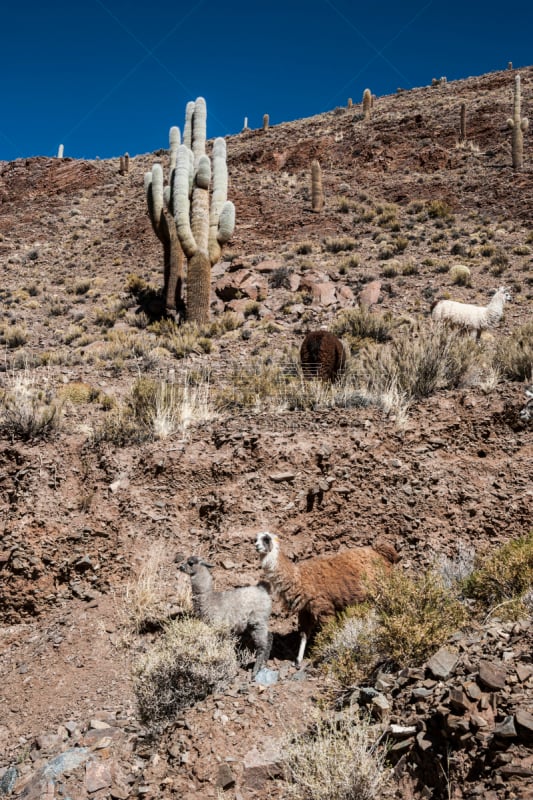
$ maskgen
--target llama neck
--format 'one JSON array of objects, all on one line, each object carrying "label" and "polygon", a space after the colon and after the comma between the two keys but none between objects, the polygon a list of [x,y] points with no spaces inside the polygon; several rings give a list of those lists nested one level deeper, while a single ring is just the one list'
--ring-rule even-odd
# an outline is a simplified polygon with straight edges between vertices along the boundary
[{"label": "llama neck", "polygon": [[496,292],[487,307],[492,311],[497,312],[502,312],[505,299],[504,294],[500,292]]},{"label": "llama neck", "polygon": [[267,555],[263,561],[263,568],[265,575],[271,586],[273,593],[282,599],[284,607],[292,611],[297,611],[300,605],[300,595],[299,568],[282,553],[278,551],[273,551]]}]

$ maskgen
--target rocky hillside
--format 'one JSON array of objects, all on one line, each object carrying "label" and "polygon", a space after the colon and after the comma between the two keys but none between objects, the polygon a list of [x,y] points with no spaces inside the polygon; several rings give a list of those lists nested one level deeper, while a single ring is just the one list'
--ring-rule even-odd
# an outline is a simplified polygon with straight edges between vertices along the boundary
[{"label": "rocky hillside", "polygon": [[[231,685],[192,706],[155,736],[141,723],[132,681],[132,667],[158,642],[160,630],[135,631],[128,616],[128,602],[157,554],[159,606],[167,617],[179,615],[186,585],[174,558],[196,553],[210,558],[217,588],[257,582],[260,567],[253,543],[258,529],[277,531],[289,556],[296,559],[370,543],[380,534],[400,550],[402,570],[413,575],[466,551],[481,557],[532,530],[533,438],[531,424],[520,417],[531,372],[511,370],[510,345],[522,329],[531,338],[533,283],[533,174],[530,133],[525,133],[525,169],[512,170],[509,128],[515,72],[505,71],[376,98],[368,121],[359,105],[227,138],[230,197],[236,204],[236,230],[212,276],[212,326],[198,333],[157,318],[157,291],[162,286],[162,250],[148,219],[142,176],[158,160],[169,173],[166,149],[130,159],[128,173],[119,173],[119,159],[91,162],[37,158],[0,163],[0,336],[4,352],[0,376],[0,798],[285,798],[282,741],[294,723],[302,727],[326,697],[326,679],[316,663],[292,666],[297,646],[296,620],[274,605],[271,685],[256,684],[244,668]],[[384,726],[389,743],[394,795],[400,798],[531,798],[533,715],[532,618],[507,623],[495,613],[458,633],[424,664],[380,673],[352,691],[351,698]],[[366,379],[386,348],[425,341],[432,301],[445,297],[486,305],[492,289],[507,285],[512,296],[500,325],[469,348],[469,367],[456,379],[410,395],[397,384],[374,392]],[[346,374],[337,387],[302,386],[298,381],[298,348],[307,330],[323,326],[335,328],[352,310],[365,307],[371,321],[360,335],[347,324],[340,332],[351,351]],[[180,419],[150,415],[150,391],[160,384],[180,398]],[[320,214],[311,212],[311,160],[321,164],[326,203]],[[523,116],[531,115],[533,67],[521,69]],[[470,280],[455,284],[451,267],[467,266]],[[460,140],[461,104],[466,109],[466,140]]]}]

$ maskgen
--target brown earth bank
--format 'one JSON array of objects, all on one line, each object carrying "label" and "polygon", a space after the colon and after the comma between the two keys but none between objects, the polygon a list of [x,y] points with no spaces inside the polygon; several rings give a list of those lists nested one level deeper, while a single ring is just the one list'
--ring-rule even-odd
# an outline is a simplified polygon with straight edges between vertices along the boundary
[{"label": "brown earth bank", "polygon": [[[162,249],[149,224],[142,176],[158,160],[168,172],[167,150],[130,158],[129,172],[120,175],[118,159],[92,162],[36,158],[0,163],[0,336],[5,352],[0,374],[3,415],[0,456],[0,798],[283,798],[289,796],[283,769],[283,741],[294,728],[302,729],[331,695],[327,677],[310,659],[296,669],[296,619],[274,602],[271,686],[256,683],[244,667],[229,686],[186,709],[163,730],[150,731],[140,718],[132,677],[136,662],[160,641],[161,631],[133,632],[127,618],[127,599],[155,548],[162,554],[163,599],[168,616],[179,616],[185,585],[174,560],[195,553],[210,559],[217,589],[256,583],[261,574],[253,539],[266,528],[280,535],[286,554],[297,560],[385,538],[401,552],[400,569],[416,575],[467,549],[481,557],[532,531],[533,443],[531,423],[521,418],[527,375],[515,380],[491,372],[490,360],[500,344],[532,320],[533,270],[531,134],[525,134],[525,169],[512,170],[509,129],[515,71],[510,70],[376,98],[370,120],[363,120],[360,105],[227,138],[230,197],[236,205],[236,230],[212,276],[211,318],[220,327],[185,350],[168,321],[152,326],[153,310],[128,291],[132,275],[158,290],[162,284]],[[384,727],[393,797],[531,799],[533,716],[532,616],[508,623],[493,613],[459,631],[422,665],[378,671],[343,697]],[[276,366],[289,381],[298,371],[298,348],[308,329],[335,325],[343,311],[364,303],[390,321],[393,339],[420,338],[433,300],[443,296],[486,305],[491,290],[505,283],[512,293],[501,324],[479,342],[480,375],[391,408],[353,392],[332,404],[318,397],[302,406],[289,401],[279,382],[266,402],[250,377]],[[141,378],[189,387],[201,384],[221,400],[199,419],[167,436],[122,437],[108,422]],[[30,433],[19,424],[22,404],[32,394],[34,415],[57,404],[62,424]],[[326,203],[320,214],[311,212],[310,163],[321,162]],[[533,67],[521,69],[524,116],[532,105]],[[457,263],[469,266],[472,285],[453,285],[448,269]],[[467,106],[467,140],[459,142],[460,104]],[[352,340],[350,362],[356,365],[367,344]]]}]

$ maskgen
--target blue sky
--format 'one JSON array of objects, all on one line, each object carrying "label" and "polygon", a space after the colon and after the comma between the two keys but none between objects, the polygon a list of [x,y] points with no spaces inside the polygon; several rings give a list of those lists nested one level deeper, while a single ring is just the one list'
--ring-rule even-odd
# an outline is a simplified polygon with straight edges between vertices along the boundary
[{"label": "blue sky", "polygon": [[356,104],[367,86],[377,96],[394,93],[396,89],[428,85],[433,77],[447,76],[448,81],[506,68],[510,60],[516,68],[532,64],[533,2],[528,0],[488,5],[477,0],[407,0],[403,2],[360,3],[355,0],[231,0],[145,1],[129,0],[43,0],[11,1],[3,6],[0,41],[1,108],[0,121],[0,161],[39,155],[54,156],[63,142],[65,156],[93,159],[147,153],[168,145],[169,126],[183,126],[185,104],[200,95],[207,99],[208,137],[239,133],[247,116],[250,128],[261,127],[264,113],[268,113],[271,125],[321,113],[346,104],[350,96]]}]

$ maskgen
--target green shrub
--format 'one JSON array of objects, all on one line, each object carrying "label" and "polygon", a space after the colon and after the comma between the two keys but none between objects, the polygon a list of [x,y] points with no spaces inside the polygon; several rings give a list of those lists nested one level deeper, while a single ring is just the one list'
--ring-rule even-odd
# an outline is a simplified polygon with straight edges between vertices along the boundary
[{"label": "green shrub", "polygon": [[380,583],[378,588],[371,593],[371,600],[378,620],[376,640],[376,649],[400,667],[421,664],[455,632],[465,624],[467,617],[466,609],[450,592],[439,575],[430,571],[418,576],[410,577],[400,569],[393,569]]},{"label": "green shrub", "polygon": [[523,595],[533,588],[533,531],[527,535],[509,542],[499,548],[492,554],[482,559],[477,568],[464,582],[463,589],[465,596],[472,598],[485,610],[498,608],[499,615],[513,618],[526,610],[522,602]]},{"label": "green shrub", "polygon": [[368,679],[379,663],[392,662],[396,667],[419,666],[467,621],[467,611],[437,572],[430,571],[411,578],[399,567],[381,576],[377,586],[370,590],[368,602],[347,609],[318,633],[312,649],[312,656],[320,662],[327,673],[342,690]]},{"label": "green shrub", "polygon": [[194,618],[186,617],[169,623],[161,639],[136,664],[133,671],[133,685],[142,721],[156,730],[165,722],[170,721],[182,710],[193,705],[215,691],[222,691],[237,674],[238,666],[234,639],[225,631],[217,630]]}]

